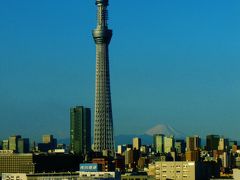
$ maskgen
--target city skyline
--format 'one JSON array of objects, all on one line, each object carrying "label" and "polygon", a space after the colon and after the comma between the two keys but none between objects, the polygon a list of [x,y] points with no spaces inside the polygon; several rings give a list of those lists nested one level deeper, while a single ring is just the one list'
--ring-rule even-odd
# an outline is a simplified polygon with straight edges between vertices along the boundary
[{"label": "city skyline", "polygon": [[[111,74],[114,124],[115,134],[139,134],[158,124],[169,124],[188,135],[197,134],[201,136],[207,134],[218,134],[233,138],[240,139],[240,135],[236,135],[240,115],[238,108],[240,100],[239,60],[240,34],[239,11],[240,3],[236,1],[228,2],[221,1],[183,2],[172,1],[164,2],[155,0],[148,4],[141,2],[136,3],[125,1],[111,1],[110,25],[115,31],[111,46],[110,54],[111,58]],[[68,137],[69,125],[69,108],[76,105],[83,105],[94,109],[95,59],[95,50],[91,35],[91,31],[95,25],[96,11],[92,1],[79,2],[74,0],[70,2],[59,1],[43,2],[32,2],[28,0],[21,2],[16,1],[4,2],[0,8],[1,16],[0,23],[0,50],[0,105],[1,111],[0,116],[1,122],[0,135],[4,138],[11,134],[21,134],[28,137],[47,133],[62,137]],[[35,129],[40,129],[36,134]]]}]

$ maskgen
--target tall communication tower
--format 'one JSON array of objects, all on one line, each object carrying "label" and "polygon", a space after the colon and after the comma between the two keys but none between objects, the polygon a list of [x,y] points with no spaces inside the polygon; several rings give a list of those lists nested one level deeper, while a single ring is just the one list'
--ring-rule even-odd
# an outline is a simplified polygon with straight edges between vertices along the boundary
[{"label": "tall communication tower", "polygon": [[99,152],[104,150],[108,150],[114,153],[113,123],[112,112],[111,98],[110,83],[109,60],[109,51],[108,46],[110,42],[112,35],[112,30],[108,29],[107,18],[108,20],[108,13],[107,8],[108,4],[108,0],[96,0],[96,5],[98,10],[97,15],[97,27],[93,31],[93,37],[95,41],[96,47],[96,74],[95,97],[95,102],[94,135],[94,151]]}]

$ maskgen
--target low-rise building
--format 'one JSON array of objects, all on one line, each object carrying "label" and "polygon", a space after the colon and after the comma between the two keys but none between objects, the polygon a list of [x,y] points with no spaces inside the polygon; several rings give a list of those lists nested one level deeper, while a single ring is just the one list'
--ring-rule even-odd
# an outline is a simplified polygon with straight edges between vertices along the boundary
[{"label": "low-rise building", "polygon": [[233,176],[234,180],[239,180],[240,178],[240,169],[235,169],[237,168],[233,169]]},{"label": "low-rise building", "polygon": [[120,180],[121,178],[120,174],[115,172],[61,172],[59,173],[36,173],[32,174],[20,173],[3,173],[2,176],[2,180],[61,180],[59,179],[64,180],[92,180],[96,179],[107,180]]},{"label": "low-rise building", "polygon": [[[197,169],[198,168],[196,163],[195,162],[181,161],[167,161],[163,162],[159,161],[160,162],[155,162],[155,164],[151,164],[149,169],[151,169],[151,175],[153,175],[154,176],[156,180],[164,180],[168,179],[181,180],[201,180],[199,173]],[[154,168],[155,165],[155,170]]]},{"label": "low-rise building", "polygon": [[27,180],[27,175],[24,173],[3,173],[2,176],[2,180]]},{"label": "low-rise building", "polygon": [[79,169],[80,160],[79,157],[71,154],[34,154],[30,153],[22,154],[16,154],[11,152],[13,151],[2,151],[0,154],[0,175],[3,173],[27,173],[55,172],[78,171]]},{"label": "low-rise building", "polygon": [[137,173],[128,173],[121,175],[121,180],[153,180],[156,178],[149,176],[148,176],[146,172],[139,172]]}]

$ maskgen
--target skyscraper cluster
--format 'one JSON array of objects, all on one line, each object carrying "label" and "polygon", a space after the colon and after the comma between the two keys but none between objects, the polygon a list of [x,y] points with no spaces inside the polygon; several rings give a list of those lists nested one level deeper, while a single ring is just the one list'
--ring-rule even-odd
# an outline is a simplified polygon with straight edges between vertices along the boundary
[{"label": "skyscraper cluster", "polygon": [[27,138],[22,138],[22,136],[20,135],[13,135],[11,136],[7,139],[2,141],[2,147],[0,147],[4,150],[9,150],[14,152],[15,153],[28,153],[29,151],[30,146],[29,141],[29,139]]}]

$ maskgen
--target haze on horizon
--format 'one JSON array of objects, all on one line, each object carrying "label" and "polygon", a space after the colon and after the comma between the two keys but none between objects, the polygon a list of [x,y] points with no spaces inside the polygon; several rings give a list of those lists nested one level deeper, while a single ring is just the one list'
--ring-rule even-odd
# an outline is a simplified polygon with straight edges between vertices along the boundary
[{"label": "haze on horizon", "polygon": [[[240,99],[240,52],[240,2],[236,0],[230,1],[219,0],[192,2],[191,0],[181,1],[174,0],[170,1],[158,0],[133,2],[125,0],[119,1],[109,0],[109,28],[113,29],[113,36],[110,46],[110,68],[114,129],[116,134],[140,134],[158,124],[167,124],[188,135],[198,134],[204,136],[211,133],[223,135],[227,137],[240,139],[239,130],[240,113],[239,109]],[[91,32],[96,23],[96,9],[93,1],[82,1],[74,0],[70,1],[56,0],[49,1],[14,0],[1,2],[0,13],[0,139],[5,138],[13,134],[21,134],[27,137],[39,137],[43,134],[50,133],[57,137],[69,137],[69,108],[76,105],[83,105],[94,109],[95,64],[95,45],[92,38]]]}]

